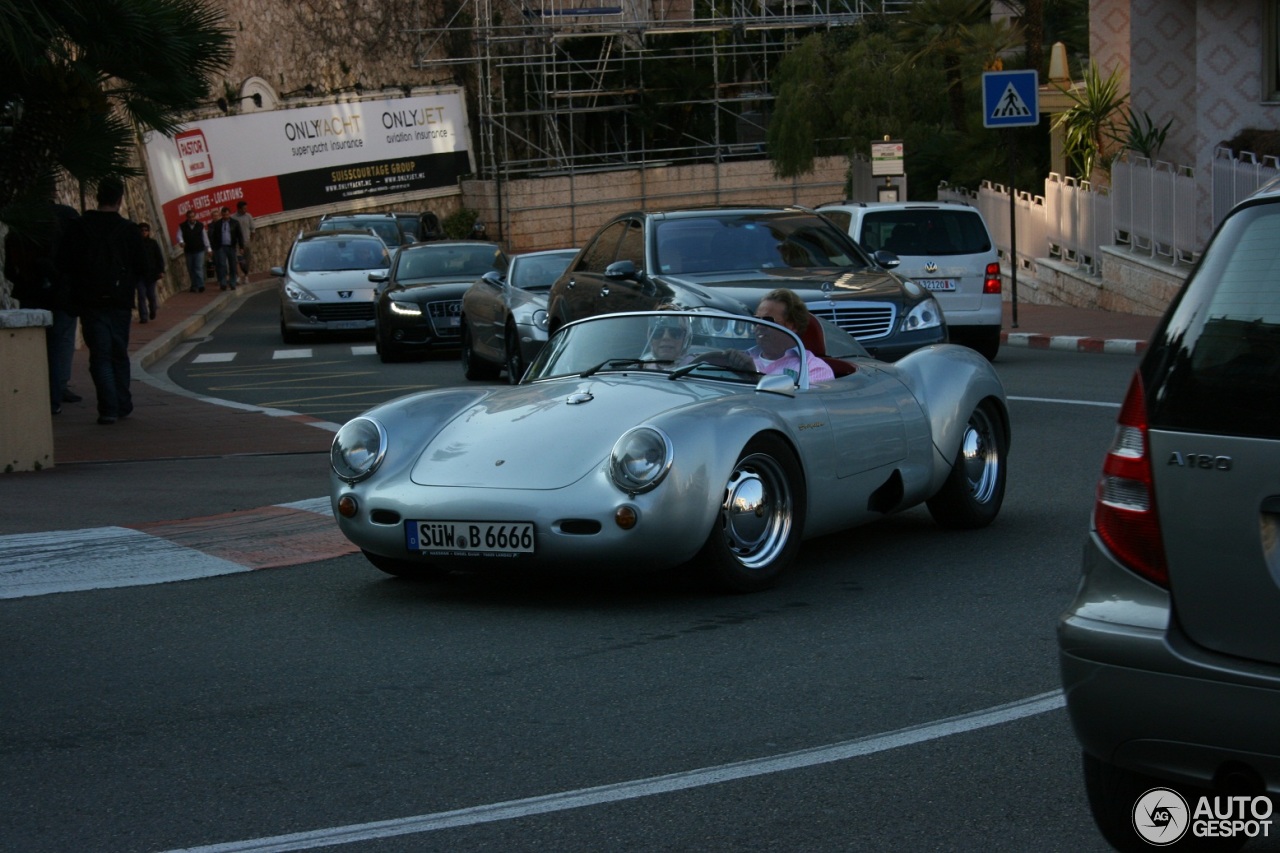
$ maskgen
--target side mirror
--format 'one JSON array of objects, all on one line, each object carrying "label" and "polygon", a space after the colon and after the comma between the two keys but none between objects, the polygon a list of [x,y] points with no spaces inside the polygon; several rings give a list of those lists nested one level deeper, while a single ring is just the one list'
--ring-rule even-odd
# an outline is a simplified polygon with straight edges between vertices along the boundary
[{"label": "side mirror", "polygon": [[504,283],[504,278],[501,273],[495,270],[491,270],[484,273],[481,278],[486,283],[495,287],[502,287]]},{"label": "side mirror", "polygon": [[608,265],[605,270],[604,274],[607,279],[624,280],[639,280],[639,275],[635,263],[630,260],[620,260]]},{"label": "side mirror", "polygon": [[275,277],[282,277],[286,274],[283,268],[278,266],[270,268],[270,274]]},{"label": "side mirror", "polygon": [[377,283],[386,283],[389,279],[388,271],[383,270],[368,273],[367,277],[370,282]]},{"label": "side mirror", "polygon": [[875,252],[872,257],[879,266],[885,269],[893,269],[900,265],[900,259],[894,252],[882,249]]}]

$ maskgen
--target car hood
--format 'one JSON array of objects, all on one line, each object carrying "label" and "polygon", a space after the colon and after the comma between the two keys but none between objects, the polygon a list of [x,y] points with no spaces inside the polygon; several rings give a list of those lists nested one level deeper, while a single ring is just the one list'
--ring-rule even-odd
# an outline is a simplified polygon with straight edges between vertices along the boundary
[{"label": "car hood", "polygon": [[738,392],[731,386],[688,380],[668,380],[666,373],[647,377],[606,374],[583,379],[571,379],[497,388],[464,407],[431,438],[412,469],[411,478],[417,485],[550,490],[561,488],[586,476],[606,459],[617,439],[626,431],[676,407],[694,405]]},{"label": "car hood", "polygon": [[474,281],[474,276],[466,279],[444,278],[398,285],[387,290],[386,295],[391,299],[402,302],[417,302],[422,303],[450,298],[461,299],[462,295]]},{"label": "car hood", "polygon": [[313,293],[330,293],[338,291],[353,291],[354,298],[372,299],[374,284],[368,280],[368,274],[373,270],[344,270],[336,271],[292,272],[289,277],[297,284]]},{"label": "car hood", "polygon": [[713,274],[690,276],[655,276],[655,282],[663,296],[681,307],[711,307],[736,313],[753,313],[761,297],[774,288],[787,288],[797,293],[805,303],[813,304],[829,299],[840,301],[848,299],[900,303],[904,301],[903,284],[898,278],[881,270],[869,269],[853,272],[837,268],[822,270],[777,269],[743,273]]}]

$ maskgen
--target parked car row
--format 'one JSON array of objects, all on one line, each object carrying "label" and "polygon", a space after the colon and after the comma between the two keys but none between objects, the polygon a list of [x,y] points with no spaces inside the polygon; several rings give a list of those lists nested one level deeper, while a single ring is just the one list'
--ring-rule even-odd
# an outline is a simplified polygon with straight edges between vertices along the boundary
[{"label": "parked car row", "polygon": [[[891,361],[923,346],[953,340],[969,344],[991,360],[997,355],[1002,315],[999,268],[994,245],[977,209],[958,204],[840,204],[818,208],[749,207],[625,213],[609,221],[580,249],[549,250],[508,258],[494,242],[436,240],[426,215],[385,213],[324,216],[318,229],[377,233],[393,254],[388,264],[367,271],[374,284],[374,325],[378,351],[385,361],[445,347],[458,347],[468,379],[494,380],[504,372],[515,383],[552,331],[572,321],[599,314],[659,307],[716,309],[750,315],[763,295],[780,286],[796,291],[812,313],[849,332],[876,357]],[[313,311],[308,324],[281,322],[292,333],[341,329],[319,321]],[[363,299],[369,288],[346,289],[351,302]],[[282,317],[297,313],[282,293]]]}]

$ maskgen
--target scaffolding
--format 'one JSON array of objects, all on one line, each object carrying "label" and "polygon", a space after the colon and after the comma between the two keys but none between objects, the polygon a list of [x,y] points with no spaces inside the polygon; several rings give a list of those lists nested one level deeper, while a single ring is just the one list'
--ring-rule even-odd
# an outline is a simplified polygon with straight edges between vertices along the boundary
[{"label": "scaffolding", "polygon": [[785,53],[809,32],[852,24],[869,14],[901,12],[908,0],[445,0],[438,25],[417,30],[416,68],[452,76],[472,92],[479,178],[499,180],[658,165],[764,157],[765,134],[773,100],[769,87],[770,74]]}]

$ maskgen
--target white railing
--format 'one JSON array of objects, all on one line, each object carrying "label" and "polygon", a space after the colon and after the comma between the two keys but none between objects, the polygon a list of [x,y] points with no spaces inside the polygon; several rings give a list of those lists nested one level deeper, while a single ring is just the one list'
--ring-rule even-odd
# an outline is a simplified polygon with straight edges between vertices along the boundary
[{"label": "white railing", "polygon": [[[1098,275],[1101,247],[1115,245],[1175,264],[1193,263],[1216,226],[1233,206],[1280,172],[1280,161],[1270,155],[1259,160],[1249,152],[1234,157],[1229,149],[1217,149],[1211,174],[1212,217],[1202,222],[1198,212],[1196,184],[1193,169],[1130,154],[1112,164],[1111,188],[1093,188],[1089,183],[1051,173],[1045,184],[1044,196],[1015,193],[1017,258],[1020,269],[1034,269],[1036,258],[1050,258]],[[988,223],[1003,259],[1008,263],[1011,252],[1009,224],[1011,213],[1008,187],[985,181],[977,193],[943,184],[938,190],[938,200],[966,202],[978,208]]]}]

